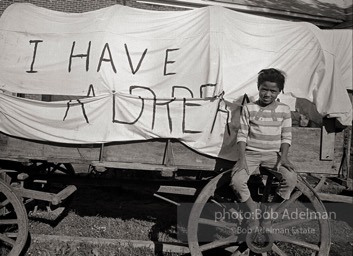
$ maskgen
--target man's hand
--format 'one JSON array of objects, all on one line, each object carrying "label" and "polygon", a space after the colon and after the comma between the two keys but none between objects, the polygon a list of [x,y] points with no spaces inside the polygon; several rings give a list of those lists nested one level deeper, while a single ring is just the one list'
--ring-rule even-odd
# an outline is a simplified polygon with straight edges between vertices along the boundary
[{"label": "man's hand", "polygon": [[241,170],[243,169],[247,170],[246,171],[250,176],[249,172],[245,157],[241,157],[236,163],[233,167],[232,170],[231,176],[233,177],[233,176],[236,172]]},{"label": "man's hand", "polygon": [[286,158],[284,158],[282,157],[280,161],[280,166],[282,166],[286,168],[291,171],[294,171],[295,169],[294,165]]}]

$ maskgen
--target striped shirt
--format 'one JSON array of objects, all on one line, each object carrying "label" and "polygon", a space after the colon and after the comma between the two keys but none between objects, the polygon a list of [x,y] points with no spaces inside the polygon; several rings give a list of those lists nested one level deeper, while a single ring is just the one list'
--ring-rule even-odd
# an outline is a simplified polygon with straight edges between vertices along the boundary
[{"label": "striped shirt", "polygon": [[237,135],[237,142],[242,141],[246,142],[246,149],[256,151],[272,151],[279,152],[282,143],[286,143],[291,144],[292,135],[291,130],[291,125],[292,125],[290,108],[284,104],[276,101],[265,107],[260,107],[257,100],[256,102],[250,103],[244,106],[240,120],[240,128]]}]

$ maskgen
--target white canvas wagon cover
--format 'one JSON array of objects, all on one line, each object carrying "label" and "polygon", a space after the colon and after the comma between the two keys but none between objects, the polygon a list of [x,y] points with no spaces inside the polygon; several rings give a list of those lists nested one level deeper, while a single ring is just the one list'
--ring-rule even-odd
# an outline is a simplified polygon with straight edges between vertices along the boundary
[{"label": "white canvas wagon cover", "polygon": [[210,155],[231,159],[235,159],[234,148],[239,103],[245,92],[254,98],[257,94],[256,78],[259,70],[270,67],[281,69],[286,73],[285,96],[304,98],[314,103],[320,115],[337,118],[343,125],[351,125],[352,119],[351,104],[346,89],[352,89],[352,30],[321,30],[310,23],[282,21],[240,13],[219,7],[207,7],[189,11],[149,11],[117,5],[95,11],[77,14],[57,12],[27,4],[12,4],[2,15],[0,21],[0,91],[31,94],[70,95],[72,100],[52,102],[42,102],[12,96],[6,93],[0,93],[0,130],[8,134],[31,139],[67,143],[97,143],[140,140],[156,138],[176,138],[197,151]]}]

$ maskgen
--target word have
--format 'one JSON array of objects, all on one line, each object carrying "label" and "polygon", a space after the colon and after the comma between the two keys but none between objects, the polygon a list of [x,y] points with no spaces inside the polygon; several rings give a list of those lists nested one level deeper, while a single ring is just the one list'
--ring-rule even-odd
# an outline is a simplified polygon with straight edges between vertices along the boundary
[{"label": "word have", "polygon": [[[71,52],[68,59],[68,72],[70,73],[72,70],[72,61],[76,58],[86,58],[85,69],[87,73],[90,68],[91,41],[89,41],[86,53],[75,53],[76,42],[74,41],[72,44]],[[97,67],[97,73],[101,70],[102,63],[109,63],[114,73],[118,73],[114,62],[109,44],[105,43],[100,56]],[[144,50],[135,68],[134,67],[127,44],[124,44],[125,52],[128,59],[129,64],[132,74],[135,75],[139,70],[148,50],[147,48]],[[29,70],[25,71],[28,73],[36,73],[38,72],[35,67],[36,58],[39,44],[44,42],[42,40],[30,40],[29,43],[34,45],[33,50],[32,61]],[[163,75],[166,76],[171,75],[175,75],[176,73],[167,71],[167,65],[173,64],[176,61],[169,60],[169,54],[170,52],[179,50],[179,47],[174,49],[166,49],[164,62]]]}]

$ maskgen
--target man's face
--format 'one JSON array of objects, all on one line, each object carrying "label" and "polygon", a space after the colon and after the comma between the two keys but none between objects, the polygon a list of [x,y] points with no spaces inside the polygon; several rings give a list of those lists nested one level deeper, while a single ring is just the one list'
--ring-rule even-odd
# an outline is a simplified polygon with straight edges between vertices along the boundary
[{"label": "man's face", "polygon": [[278,83],[265,81],[265,82],[260,85],[259,88],[259,97],[260,103],[262,106],[266,106],[274,102],[279,94],[280,92],[279,88],[278,88],[277,84]]}]

